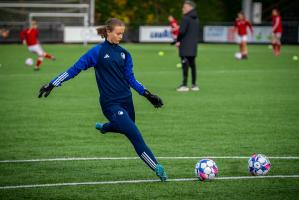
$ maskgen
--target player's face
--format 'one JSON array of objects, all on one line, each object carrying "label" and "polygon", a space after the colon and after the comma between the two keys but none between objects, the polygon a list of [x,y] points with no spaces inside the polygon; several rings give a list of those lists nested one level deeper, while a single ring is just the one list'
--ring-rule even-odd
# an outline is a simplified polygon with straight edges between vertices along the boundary
[{"label": "player's face", "polygon": [[113,30],[113,31],[110,32],[109,30],[107,33],[107,37],[108,41],[114,44],[120,44],[118,43],[122,40],[125,29],[125,26],[115,26]]},{"label": "player's face", "polygon": [[243,20],[244,18],[244,16],[242,14],[238,14],[238,18],[239,20]]},{"label": "player's face", "polygon": [[33,28],[37,28],[37,22],[36,21],[32,21],[31,24],[32,29]]},{"label": "player's face", "polygon": [[278,15],[277,10],[273,9],[275,10],[272,10],[272,14],[273,16],[277,16]]}]

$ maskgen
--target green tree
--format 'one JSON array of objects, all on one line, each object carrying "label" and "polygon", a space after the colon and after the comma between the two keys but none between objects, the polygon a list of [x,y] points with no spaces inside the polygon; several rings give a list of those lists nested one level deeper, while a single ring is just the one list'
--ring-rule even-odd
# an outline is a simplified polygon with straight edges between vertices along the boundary
[{"label": "green tree", "polygon": [[[184,1],[180,0],[149,0],[145,1],[139,0],[96,0],[96,22],[100,24],[104,23],[106,19],[113,17],[119,18],[128,24],[132,26],[158,24],[168,24],[167,18],[170,14],[180,21],[182,17],[182,5]],[[233,21],[237,12],[241,9],[241,0],[198,0],[194,1],[197,5],[196,9],[198,13],[201,23],[229,21]]]}]

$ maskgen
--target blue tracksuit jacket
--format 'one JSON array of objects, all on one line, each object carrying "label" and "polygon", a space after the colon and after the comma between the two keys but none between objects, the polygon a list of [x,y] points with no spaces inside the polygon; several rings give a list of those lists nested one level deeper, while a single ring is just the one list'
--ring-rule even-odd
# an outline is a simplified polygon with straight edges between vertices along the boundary
[{"label": "blue tracksuit jacket", "polygon": [[143,95],[145,90],[144,86],[136,80],[133,71],[133,64],[131,56],[129,52],[120,46],[115,44],[111,44],[106,39],[106,41],[93,47],[86,53],[71,67],[66,71],[51,81],[51,83],[58,87],[64,82],[74,77],[79,74],[82,70],[86,70],[91,67],[94,67],[95,71],[96,79],[98,87],[100,94],[100,102],[103,108],[111,104],[119,103],[123,103],[132,99],[132,94],[129,87],[131,87],[137,91],[141,95]]}]

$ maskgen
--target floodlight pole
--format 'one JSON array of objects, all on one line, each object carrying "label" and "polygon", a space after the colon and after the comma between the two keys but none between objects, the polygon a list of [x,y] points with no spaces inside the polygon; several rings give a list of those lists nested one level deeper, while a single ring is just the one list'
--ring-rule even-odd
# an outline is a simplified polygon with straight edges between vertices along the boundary
[{"label": "floodlight pole", "polygon": [[94,25],[94,21],[95,7],[95,0],[90,0],[89,12],[90,16],[89,14],[89,19],[90,21],[89,22],[92,27]]},{"label": "floodlight pole", "polygon": [[251,13],[252,7],[252,0],[242,0],[242,9],[246,18],[248,21],[252,21],[252,17]]}]

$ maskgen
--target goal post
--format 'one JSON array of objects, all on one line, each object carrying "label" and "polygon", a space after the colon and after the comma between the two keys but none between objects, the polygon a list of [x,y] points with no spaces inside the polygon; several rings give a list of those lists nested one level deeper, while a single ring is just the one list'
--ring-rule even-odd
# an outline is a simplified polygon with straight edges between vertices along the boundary
[{"label": "goal post", "polygon": [[31,22],[33,18],[38,17],[66,17],[83,18],[83,24],[86,28],[88,25],[88,13],[29,13],[29,18],[28,16],[29,22],[29,23]]},{"label": "goal post", "polygon": [[[47,3],[34,3],[30,2],[26,3],[0,3],[0,8],[8,8],[15,9],[10,12],[16,12],[15,8],[16,9],[20,8],[24,8],[30,11],[30,10],[34,12],[32,9],[35,9],[40,8],[44,9],[49,8],[48,12],[42,12],[45,13],[50,13],[50,10],[57,9],[77,9],[77,12],[61,12],[64,13],[80,13],[79,15],[87,13],[87,20],[83,19],[90,25],[94,25],[95,5],[95,0],[89,0],[89,3],[81,3],[77,4],[73,3],[49,3],[50,1]],[[60,17],[64,17],[61,14]],[[72,17],[77,17],[73,15],[72,15]]]},{"label": "goal post", "polygon": [[13,8],[84,8],[88,9],[89,8],[89,4],[64,4],[40,3],[0,3],[0,7]]},{"label": "goal post", "polygon": [[[12,24],[16,22],[20,23],[18,30],[22,28],[28,24],[31,24],[32,20],[37,20],[40,25],[41,23],[40,29],[50,29],[56,33],[59,31],[59,35],[62,32],[64,38],[66,30],[68,30],[68,35],[79,35],[80,40],[83,44],[87,44],[87,42],[91,42],[98,41],[94,18],[95,12],[95,0],[77,0],[73,1],[67,0],[63,0],[51,3],[51,0],[38,1],[34,2],[29,2],[16,0],[12,0],[5,3],[0,2],[0,12],[6,13],[8,17],[3,17],[2,22],[5,22],[5,24]],[[53,34],[47,32],[45,38],[52,38]],[[60,25],[58,29],[53,24],[58,24]],[[70,30],[74,32],[69,32]],[[72,40],[75,42],[77,40]],[[77,37],[70,37],[73,38]]]}]

